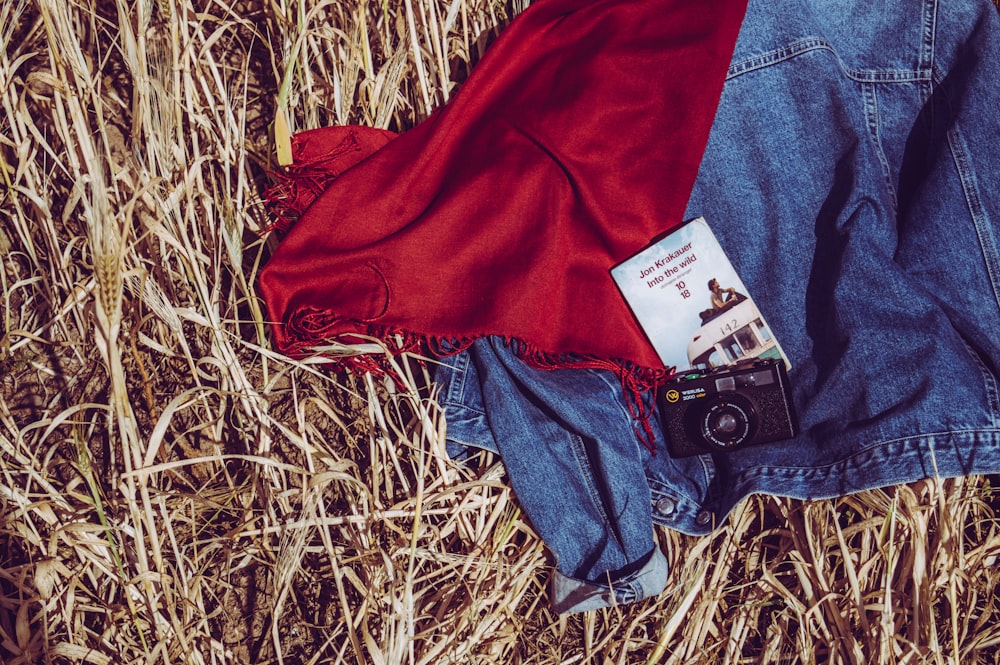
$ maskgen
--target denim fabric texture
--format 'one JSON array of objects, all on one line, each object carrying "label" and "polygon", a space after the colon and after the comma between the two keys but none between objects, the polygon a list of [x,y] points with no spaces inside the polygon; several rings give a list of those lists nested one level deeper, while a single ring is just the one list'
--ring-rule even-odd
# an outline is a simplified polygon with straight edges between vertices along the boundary
[{"label": "denim fabric texture", "polygon": [[751,0],[687,215],[706,217],[790,360],[790,377],[801,430],[797,438],[722,454],[672,459],[657,429],[653,455],[638,441],[619,381],[611,373],[588,369],[543,371],[528,367],[497,339],[484,339],[446,361],[438,373],[452,454],[469,445],[499,452],[521,505],[558,561],[552,594],[558,611],[580,611],[657,595],[666,583],[666,566],[654,543],[653,523],[695,535],[710,533],[747,494],[760,493],[804,499],[826,498],[920,479],[1000,472],[1000,187],[1000,115],[1000,25],[996,8],[985,0],[907,0],[897,3],[833,0]]}]

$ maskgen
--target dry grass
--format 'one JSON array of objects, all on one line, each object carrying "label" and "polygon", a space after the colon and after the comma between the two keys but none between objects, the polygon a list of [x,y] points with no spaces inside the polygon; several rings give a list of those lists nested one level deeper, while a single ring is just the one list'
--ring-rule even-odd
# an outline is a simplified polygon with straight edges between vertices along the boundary
[{"label": "dry grass", "polygon": [[449,98],[490,39],[522,7],[489,0],[272,0],[5,0],[0,5],[0,375],[0,662],[9,663],[820,663],[1000,663],[1000,529],[997,494],[987,478],[931,482],[812,504],[751,498],[714,537],[692,540],[664,530],[658,534],[673,567],[669,591],[656,601],[563,619],[549,612],[545,587],[552,563],[512,497],[496,459],[459,469],[444,457],[441,420],[421,363],[400,360],[410,391],[324,372],[320,362],[293,362],[272,352],[253,283],[270,245],[255,234],[265,223],[259,195],[274,157],[268,128],[277,113],[297,129],[351,121],[405,130]]}]

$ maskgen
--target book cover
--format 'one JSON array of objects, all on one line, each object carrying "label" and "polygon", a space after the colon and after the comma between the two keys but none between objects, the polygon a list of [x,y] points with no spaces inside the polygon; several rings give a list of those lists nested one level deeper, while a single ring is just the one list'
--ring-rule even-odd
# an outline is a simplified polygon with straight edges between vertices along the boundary
[{"label": "book cover", "polygon": [[758,358],[773,358],[788,361],[760,312],[704,218],[700,217],[686,223],[657,242],[612,269],[611,274],[664,365],[681,371],[692,368],[704,370]]}]

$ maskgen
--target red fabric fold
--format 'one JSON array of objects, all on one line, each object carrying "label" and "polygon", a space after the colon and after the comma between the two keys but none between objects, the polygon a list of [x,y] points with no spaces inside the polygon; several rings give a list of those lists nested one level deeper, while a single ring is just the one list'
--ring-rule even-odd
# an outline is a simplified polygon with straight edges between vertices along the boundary
[{"label": "red fabric fold", "polygon": [[[301,213],[262,272],[259,286],[272,320],[276,346],[295,355],[332,340],[359,341],[357,335],[379,335],[398,350],[421,342],[459,344],[489,334],[517,340],[536,358],[582,358],[599,366],[628,367],[632,376],[663,376],[665,371],[609,276],[609,268],[645,247],[653,238],[680,223],[707,139],[746,3],[742,0],[540,0],[518,16],[493,44],[452,101],[418,126],[398,136],[370,128],[344,127],[308,131],[295,136],[295,164],[282,175],[271,199],[278,203],[280,229]],[[392,342],[395,333],[403,333],[404,344]]]}]

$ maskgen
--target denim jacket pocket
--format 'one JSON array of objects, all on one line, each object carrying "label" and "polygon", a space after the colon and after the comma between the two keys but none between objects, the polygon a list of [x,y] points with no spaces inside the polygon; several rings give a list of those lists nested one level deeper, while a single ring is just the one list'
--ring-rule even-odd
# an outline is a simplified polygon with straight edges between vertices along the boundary
[{"label": "denim jacket pocket", "polygon": [[451,458],[459,461],[467,458],[477,449],[499,454],[495,438],[486,416],[486,409],[477,370],[467,350],[443,358],[435,371],[435,381],[441,391],[439,402],[443,409],[446,426],[447,452]]}]

